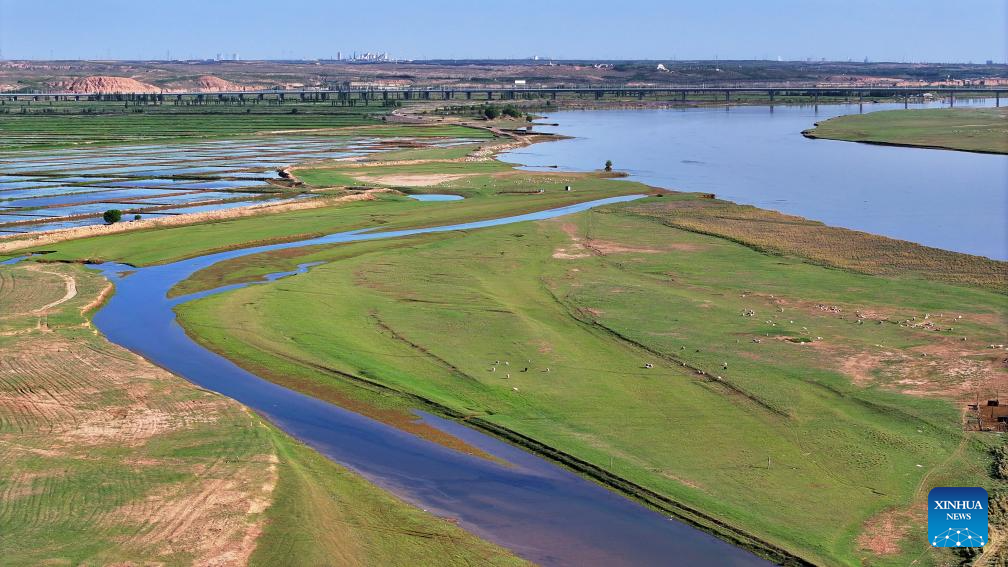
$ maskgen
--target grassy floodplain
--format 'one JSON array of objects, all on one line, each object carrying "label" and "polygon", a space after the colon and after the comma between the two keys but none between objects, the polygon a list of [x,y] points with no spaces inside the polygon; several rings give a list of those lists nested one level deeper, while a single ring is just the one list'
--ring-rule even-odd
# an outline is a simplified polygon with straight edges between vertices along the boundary
[{"label": "grassy floodplain", "polygon": [[[966,437],[961,433],[958,408],[934,395],[957,385],[912,358],[947,346],[951,338],[900,326],[896,321],[939,309],[967,313],[965,326],[978,342],[994,340],[1004,322],[1004,298],[991,293],[920,281],[901,281],[830,270],[791,258],[769,256],[724,240],[671,229],[661,230],[625,206],[566,220],[492,229],[475,234],[328,248],[258,259],[256,269],[309,261],[329,261],[300,278],[202,300],[181,308],[182,323],[206,344],[272,378],[334,400],[354,395],[353,388],[319,367],[368,378],[532,438],[584,460],[821,564],[903,564],[922,553],[920,503],[931,483],[992,485],[987,475],[991,437]],[[942,364],[996,364],[976,342],[960,353],[938,353]],[[897,536],[882,548],[865,535],[882,523],[895,523]],[[930,396],[900,395],[911,375]],[[510,377],[490,369],[495,359],[512,361]],[[859,308],[878,313],[865,325],[850,314]],[[841,304],[844,315],[817,307],[820,303]],[[325,310],[302,297],[325,297]],[[758,311],[758,317],[742,317],[745,308]]]},{"label": "grassy floodplain", "polygon": [[[1003,499],[1004,481],[994,477],[997,436],[962,432],[959,403],[982,388],[984,396],[1006,377],[991,343],[1001,342],[1008,319],[1004,263],[885,239],[690,194],[667,194],[555,220],[458,233],[288,250],[230,260],[202,271],[176,289],[179,294],[257,278],[307,262],[325,262],[300,276],[202,299],[179,308],[180,319],[195,338],[266,378],[408,428],[411,405],[462,413],[476,426],[523,435],[627,481],[686,507],[670,510],[715,532],[749,534],[821,565],[947,565],[958,557],[924,546],[927,489],[943,485],[980,485]],[[447,203],[420,203],[395,195],[335,207],[106,236],[51,245],[47,260],[105,259],[145,266],[222,249],[303,238],[350,228],[428,226],[527,212],[611,195],[654,191],[639,184],[588,174],[518,172],[495,161],[462,161],[456,151],[407,152],[405,163],[340,164],[296,172],[319,189],[353,186],[396,187],[408,192],[455,193],[468,199]],[[491,371],[493,360],[509,360],[511,377],[501,368]]]},{"label": "grassy floodplain", "polygon": [[809,137],[882,144],[927,147],[1000,154],[1008,153],[1008,108],[962,108],[958,109],[894,110],[842,116],[824,121],[804,134]]},{"label": "grassy floodplain", "polygon": [[505,551],[397,499],[299,443],[233,401],[195,387],[105,340],[91,328],[87,315],[111,289],[98,273],[77,265],[24,263],[0,267],[0,538],[0,553],[4,565],[158,564],[163,565],[218,564],[279,565],[298,557],[298,564],[386,565],[473,564],[517,565],[526,564]]}]

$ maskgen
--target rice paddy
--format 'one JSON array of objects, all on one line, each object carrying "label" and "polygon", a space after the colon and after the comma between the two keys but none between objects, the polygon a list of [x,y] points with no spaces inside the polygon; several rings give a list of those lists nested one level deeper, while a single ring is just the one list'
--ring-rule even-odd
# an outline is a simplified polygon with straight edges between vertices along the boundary
[{"label": "rice paddy", "polygon": [[[146,216],[222,210],[263,201],[290,198],[304,192],[278,176],[278,170],[298,163],[366,155],[404,142],[396,138],[328,136],[292,137],[274,137],[255,139],[164,145],[120,146],[109,149],[80,149],[34,152],[0,153],[0,234],[16,235],[68,227],[102,223],[101,214],[107,209],[118,209],[130,215]],[[455,142],[454,138],[435,138],[428,143],[432,146]],[[200,207],[188,212],[183,206]],[[410,146],[421,144],[411,141]]]}]

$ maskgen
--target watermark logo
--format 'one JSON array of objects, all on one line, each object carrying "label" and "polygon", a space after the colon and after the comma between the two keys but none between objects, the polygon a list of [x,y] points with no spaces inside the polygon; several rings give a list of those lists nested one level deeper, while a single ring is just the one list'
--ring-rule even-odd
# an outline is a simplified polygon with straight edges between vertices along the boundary
[{"label": "watermark logo", "polygon": [[977,487],[938,487],[931,490],[929,494],[928,535],[930,544],[934,547],[982,547],[987,543],[988,531],[988,495],[985,489]]}]

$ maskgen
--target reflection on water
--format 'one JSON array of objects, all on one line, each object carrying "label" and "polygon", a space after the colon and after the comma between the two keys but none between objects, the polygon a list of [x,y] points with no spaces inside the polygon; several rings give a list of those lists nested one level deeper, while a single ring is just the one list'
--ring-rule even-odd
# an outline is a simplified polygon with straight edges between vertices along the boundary
[{"label": "reflection on water", "polygon": [[[617,170],[631,173],[631,179],[670,189],[714,193],[720,198],[777,210],[841,226],[946,249],[1008,260],[1008,156],[917,148],[903,148],[804,138],[800,133],[820,120],[860,111],[858,105],[841,105],[713,108],[674,110],[579,111],[552,113],[547,120],[561,125],[538,129],[577,137],[570,140],[538,144],[506,154],[504,160],[540,167],[555,165],[567,170],[599,170],[608,158],[613,161]],[[903,108],[902,104],[864,104],[864,111]]]},{"label": "reflection on water", "polygon": [[[99,267],[115,284],[115,293],[93,319],[105,336],[198,385],[222,393],[258,411],[286,431],[332,459],[354,469],[377,484],[430,511],[457,520],[464,528],[505,546],[523,556],[544,565],[766,565],[761,559],[686,525],[667,518],[546,461],[466,427],[425,414],[422,419],[501,459],[503,464],[456,451],[334,405],[263,380],[192,341],[176,322],[172,306],[209,294],[204,292],[170,300],[165,297],[170,288],[196,271],[228,259],[266,251],[329,243],[352,242],[487,227],[576,213],[598,205],[628,201],[640,196],[622,196],[516,216],[440,227],[381,232],[356,230],[303,241],[230,251],[134,270],[124,277],[125,265],[106,264]],[[275,277],[291,276],[311,267],[305,264]]]},{"label": "reflection on water", "polygon": [[426,202],[437,202],[463,200],[463,197],[459,195],[446,194],[415,194],[407,196],[416,200]]}]

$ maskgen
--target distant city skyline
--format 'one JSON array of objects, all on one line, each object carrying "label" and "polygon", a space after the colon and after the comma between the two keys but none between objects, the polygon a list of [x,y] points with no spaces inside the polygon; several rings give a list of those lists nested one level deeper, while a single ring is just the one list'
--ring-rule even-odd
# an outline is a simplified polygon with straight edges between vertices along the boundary
[{"label": "distant city skyline", "polygon": [[680,6],[654,0],[633,0],[617,3],[588,0],[571,5],[520,0],[492,7],[461,0],[419,2],[387,1],[379,11],[372,6],[306,0],[290,5],[214,2],[187,0],[150,4],[116,0],[96,0],[86,3],[48,0],[44,10],[23,1],[0,0],[0,55],[5,59],[324,59],[349,58],[353,52],[387,53],[394,59],[589,59],[708,60],[719,59],[947,62],[1005,63],[1007,9],[1004,0],[966,0],[931,4],[906,0],[886,1],[850,0],[840,5],[816,1],[780,0],[770,3],[723,0],[716,5],[691,3]]}]

